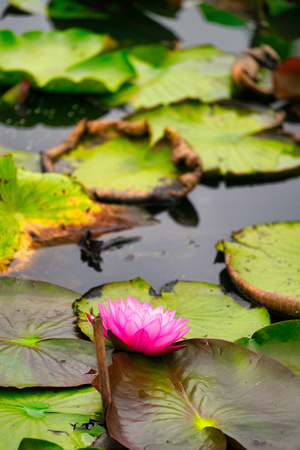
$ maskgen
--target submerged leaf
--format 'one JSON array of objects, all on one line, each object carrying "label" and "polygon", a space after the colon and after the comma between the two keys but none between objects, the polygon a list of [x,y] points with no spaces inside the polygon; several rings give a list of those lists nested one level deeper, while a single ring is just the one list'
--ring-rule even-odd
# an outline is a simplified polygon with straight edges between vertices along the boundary
[{"label": "submerged leaf", "polygon": [[249,348],[257,353],[269,356],[279,361],[300,376],[300,354],[299,350],[300,344],[300,320],[290,320],[273,324],[256,331],[251,338],[242,338],[236,341],[239,345]]},{"label": "submerged leaf", "polygon": [[102,302],[107,306],[109,297],[113,300],[121,298],[125,300],[130,295],[142,303],[147,302],[155,308],[162,304],[165,309],[176,310],[175,318],[183,317],[190,320],[188,324],[191,328],[186,337],[190,338],[199,337],[211,337],[230,340],[234,340],[243,336],[250,336],[252,332],[270,323],[269,315],[264,308],[259,308],[248,310],[235,303],[232,298],[224,294],[218,285],[198,282],[176,282],[163,287],[160,296],[154,293],[149,283],[141,278],[136,278],[130,281],[114,282],[92,289],[83,295],[81,299],[75,302],[74,306],[79,315],[79,328],[93,340],[93,331],[85,313],[90,313],[92,309],[94,315],[98,315],[98,304]]},{"label": "submerged leaf", "polygon": [[31,31],[18,36],[9,30],[0,30],[0,82],[6,84],[15,84],[24,79],[28,79],[33,87],[53,92],[94,93],[100,93],[117,90],[119,86],[134,75],[134,71],[125,56],[123,51],[100,55],[99,54],[111,46],[110,38],[106,35],[101,35],[77,28],[71,28],[65,31],[59,31],[53,30],[49,32]]},{"label": "submerged leaf", "polygon": [[147,224],[147,218],[137,209],[123,206],[100,204],[91,200],[81,185],[65,176],[57,174],[42,174],[27,172],[15,167],[11,156],[2,156],[0,160],[0,231],[0,267],[4,270],[12,259],[17,251],[43,245],[74,241],[78,241],[83,234],[88,230],[95,236],[114,230],[119,230],[135,225]]},{"label": "submerged leaf", "polygon": [[20,444],[24,438],[36,439],[49,441],[60,446],[64,449],[73,450],[91,445],[97,436],[106,430],[96,424],[90,429],[73,430],[84,423],[88,423],[91,419],[102,420],[101,399],[98,392],[92,386],[73,389],[26,389],[22,390],[14,389],[0,389],[0,422],[2,433],[1,445],[6,449],[13,450],[18,450]]},{"label": "submerged leaf", "polygon": [[174,127],[201,159],[203,172],[221,173],[223,175],[246,175],[258,173],[268,175],[283,173],[300,168],[300,146],[296,144],[291,136],[274,131],[264,131],[279,125],[283,118],[282,113],[275,113],[271,110],[259,111],[239,106],[215,104],[211,106],[189,101],[174,105],[159,108],[134,114],[127,120],[134,121],[143,120],[148,122],[151,133],[151,140],[153,144],[164,135],[166,127]]},{"label": "submerged leaf", "polygon": [[114,362],[109,368],[110,381],[112,389],[112,403],[108,410],[107,423],[110,435],[127,447],[133,450],[144,448],[157,448],[172,449],[176,446],[189,450],[204,448],[226,450],[226,436],[240,444],[242,448],[253,449],[260,445],[270,448],[296,448],[299,440],[299,410],[300,378],[281,364],[269,357],[259,355],[235,344],[221,340],[194,339],[185,341],[186,348],[160,358],[152,358],[136,353],[117,353],[114,357]]},{"label": "submerged leaf", "polygon": [[225,253],[225,261],[229,274],[237,286],[243,293],[272,310],[295,317],[300,317],[300,221],[292,222],[273,223],[246,227],[240,231],[232,234],[236,242],[221,241],[217,244],[217,248]]}]

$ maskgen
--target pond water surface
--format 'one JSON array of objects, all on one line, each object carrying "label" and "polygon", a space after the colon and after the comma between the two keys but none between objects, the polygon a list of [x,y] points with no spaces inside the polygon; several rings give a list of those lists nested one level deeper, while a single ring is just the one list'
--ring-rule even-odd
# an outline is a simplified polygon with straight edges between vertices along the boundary
[{"label": "pond water surface", "polygon": [[[24,268],[20,269],[13,263],[9,275],[30,279],[49,281],[75,290],[82,293],[93,287],[107,282],[131,279],[137,276],[145,277],[157,292],[164,284],[176,279],[201,281],[219,284],[221,275],[226,280],[225,267],[214,246],[221,239],[229,239],[232,232],[249,225],[278,221],[300,220],[300,177],[279,181],[228,186],[222,181],[214,185],[200,184],[188,195],[186,200],[176,207],[164,207],[151,208],[159,224],[108,234],[98,238],[109,246],[111,240],[118,238],[139,238],[123,245],[114,245],[102,252],[100,267],[90,267],[87,262],[82,261],[80,246],[72,244],[35,250],[31,262]],[[26,122],[2,117],[0,127],[0,142],[4,147],[35,152],[47,149],[59,143],[70,131],[76,120],[85,115],[91,113],[93,119],[102,113],[79,103],[78,98],[74,97],[65,105],[57,96],[40,96],[39,102],[30,113],[31,119]],[[185,47],[189,45],[211,43],[223,50],[237,54],[249,45],[253,29],[232,28],[206,22],[197,8],[188,1],[175,19],[159,17],[153,14],[151,16],[170,29],[179,37]],[[48,19],[26,15],[7,14],[0,22],[0,29],[9,28],[19,33],[32,29],[50,30],[53,26]],[[286,129],[300,132],[299,125],[285,122]],[[116,109],[109,113],[110,117],[119,117],[123,112]]]}]

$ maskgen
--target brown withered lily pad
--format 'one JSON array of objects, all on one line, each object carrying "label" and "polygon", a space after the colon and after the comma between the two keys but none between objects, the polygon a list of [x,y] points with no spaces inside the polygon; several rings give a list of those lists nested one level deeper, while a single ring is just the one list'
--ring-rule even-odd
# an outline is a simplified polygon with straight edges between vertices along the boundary
[{"label": "brown withered lily pad", "polygon": [[145,121],[131,122],[111,120],[86,121],[82,120],[62,144],[46,152],[43,157],[44,166],[47,171],[56,171],[70,174],[84,185],[91,193],[96,195],[100,200],[126,202],[155,201],[163,201],[170,202],[181,198],[185,195],[200,181],[201,173],[201,164],[199,156],[191,148],[175,129],[167,127],[161,139],[153,146],[150,142],[148,125]]},{"label": "brown withered lily pad", "polygon": [[267,45],[261,45],[263,46],[248,49],[242,53],[232,67],[231,75],[233,82],[239,93],[239,94],[253,97],[253,95],[263,100],[270,101],[273,97],[273,91],[272,80],[270,76],[273,70],[278,66],[280,59],[276,51]]},{"label": "brown withered lily pad", "polygon": [[15,167],[12,155],[0,157],[0,271],[6,270],[17,252],[28,249],[45,245],[51,245],[69,242],[77,242],[88,230],[92,236],[98,236],[107,232],[119,230],[136,225],[148,224],[152,222],[145,217],[145,213],[135,208],[116,205],[100,204],[92,200],[85,191],[82,185],[61,174],[46,174],[32,173]]},{"label": "brown withered lily pad", "polygon": [[247,227],[238,232],[232,234],[236,242],[222,240],[217,244],[217,248],[225,253],[225,261],[229,274],[240,290],[249,297],[272,310],[295,317],[300,317],[300,221],[294,222],[271,223],[266,225],[257,225],[253,227]]}]

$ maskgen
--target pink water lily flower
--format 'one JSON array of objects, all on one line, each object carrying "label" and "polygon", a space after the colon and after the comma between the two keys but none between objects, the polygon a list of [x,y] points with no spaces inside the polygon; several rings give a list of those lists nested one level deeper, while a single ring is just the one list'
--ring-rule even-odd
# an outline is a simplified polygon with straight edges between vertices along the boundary
[{"label": "pink water lily flower", "polygon": [[[108,329],[134,351],[143,353],[149,355],[160,355],[174,351],[184,347],[184,345],[168,346],[184,336],[189,331],[190,327],[184,328],[189,320],[182,320],[182,317],[174,319],[176,311],[164,310],[163,306],[159,306],[155,309],[147,302],[142,304],[137,300],[129,296],[124,304],[122,298],[114,303],[110,298],[108,299],[109,313],[103,303],[98,305],[103,324],[103,331],[106,338],[110,339],[107,333]],[[87,315],[92,324],[93,321],[92,317]]]}]

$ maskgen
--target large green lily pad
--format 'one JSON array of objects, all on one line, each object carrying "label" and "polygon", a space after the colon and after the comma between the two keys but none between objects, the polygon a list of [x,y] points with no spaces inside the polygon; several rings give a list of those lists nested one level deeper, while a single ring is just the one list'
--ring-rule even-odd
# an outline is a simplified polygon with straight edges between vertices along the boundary
[{"label": "large green lily pad", "polygon": [[110,46],[110,38],[106,35],[101,35],[77,28],[71,28],[65,31],[58,31],[54,30],[49,32],[31,31],[19,36],[8,30],[0,30],[0,82],[6,84],[16,84],[25,78],[29,80],[32,86],[52,92],[95,93],[101,93],[109,91],[116,91],[123,83],[134,75],[134,71],[125,56],[124,52],[113,52],[108,54],[98,55]]},{"label": "large green lily pad", "polygon": [[223,175],[241,175],[262,173],[268,175],[299,169],[300,165],[300,146],[296,144],[290,136],[271,131],[262,135],[256,134],[279,124],[284,116],[275,113],[271,110],[266,110],[261,112],[237,106],[216,105],[211,106],[189,101],[177,105],[167,106],[133,115],[130,120],[135,121],[143,119],[148,121],[151,131],[151,139],[153,144],[164,135],[166,127],[174,127],[198,155],[202,162],[203,172],[221,173]]},{"label": "large green lily pad", "polygon": [[177,166],[172,162],[172,147],[170,142],[162,141],[153,147],[149,144],[149,138],[132,139],[124,136],[117,139],[111,139],[101,144],[98,138],[82,140],[72,151],[60,158],[54,169],[66,173],[72,173],[73,177],[80,182],[101,200],[114,200],[130,202],[143,201],[169,201],[185,194],[184,184],[179,177],[185,173],[184,169]]},{"label": "large green lily pad", "polygon": [[[128,53],[128,58],[135,70],[137,78],[131,82],[126,84],[114,95],[107,97],[106,101],[110,104],[121,104],[126,102],[136,109],[144,107],[148,108],[159,105],[165,105],[186,98],[200,99],[205,102],[211,102],[223,98],[230,98],[231,94],[230,81],[230,70],[235,58],[211,46],[196,47],[183,50],[173,50],[167,51],[162,47],[148,46],[135,49]],[[154,53],[160,54],[160,58],[155,59]]]},{"label": "large green lily pad", "polygon": [[90,342],[79,338],[74,314],[71,306],[73,301],[79,297],[79,293],[57,286],[42,282],[20,280],[12,278],[0,278],[0,285],[0,386],[12,386],[20,388],[32,386],[74,386],[90,383],[94,378],[97,368],[94,345]]},{"label": "large green lily pad", "polygon": [[288,367],[300,377],[300,354],[299,350],[300,346],[300,320],[290,320],[273,324],[255,332],[251,338],[242,338],[236,341],[238,344],[248,348],[260,354],[267,355],[279,361]]},{"label": "large green lily pad", "polygon": [[269,315],[264,308],[259,308],[248,310],[235,303],[232,298],[224,294],[218,285],[198,282],[177,282],[164,286],[159,295],[154,292],[149,283],[141,278],[136,278],[130,281],[115,282],[106,284],[90,290],[74,303],[74,308],[79,314],[79,328],[93,340],[93,332],[92,327],[85,314],[92,309],[94,315],[98,315],[98,303],[104,302],[107,307],[109,297],[114,301],[122,297],[124,302],[129,295],[143,303],[148,301],[154,308],[162,304],[165,309],[176,310],[175,318],[183,317],[189,320],[190,331],[185,336],[189,338],[200,337],[211,337],[230,340],[235,340],[239,337],[251,335],[252,330],[256,330],[270,323]]},{"label": "large green lily pad", "polygon": [[10,155],[0,157],[0,269],[5,270],[17,251],[37,246],[79,240],[83,233],[89,230],[95,236],[109,231],[123,229],[133,225],[148,223],[142,212],[134,208],[112,205],[99,204],[91,200],[81,185],[73,180],[63,175],[55,174],[45,174],[33,173],[18,169],[14,166],[12,157]]},{"label": "large green lily pad", "polygon": [[90,419],[101,420],[101,398],[98,392],[92,387],[71,389],[43,389],[39,388],[19,390],[11,388],[0,389],[0,421],[2,433],[1,445],[4,449],[17,450],[23,438],[40,439],[49,441],[60,446],[64,449],[73,450],[89,446],[104,429],[98,425],[94,425],[91,429],[74,430],[74,427],[78,428],[84,423],[89,423]]},{"label": "large green lily pad", "polygon": [[110,435],[129,449],[151,448],[156,449],[183,448],[187,450],[195,450],[200,448],[226,450],[226,436],[247,449],[255,449],[259,446],[270,449],[297,448],[299,443],[299,410],[300,378],[283,365],[271,358],[259,355],[233,343],[220,340],[195,339],[185,341],[186,348],[160,358],[152,358],[136,353],[116,353],[114,363],[108,368],[112,390],[112,403],[108,410],[107,423]]},{"label": "large green lily pad", "polygon": [[230,276],[242,292],[254,300],[275,311],[296,317],[300,317],[300,221],[292,222],[273,223],[246,227],[240,231],[232,234],[236,242],[223,240],[218,243],[217,248],[225,253],[225,262]]}]

